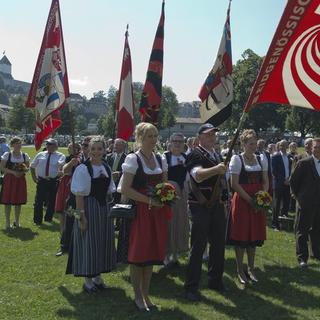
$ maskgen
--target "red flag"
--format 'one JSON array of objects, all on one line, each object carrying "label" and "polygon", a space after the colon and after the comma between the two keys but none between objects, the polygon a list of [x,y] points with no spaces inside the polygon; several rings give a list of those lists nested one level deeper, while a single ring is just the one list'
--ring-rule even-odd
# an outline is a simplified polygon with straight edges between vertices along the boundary
[{"label": "red flag", "polygon": [[52,0],[51,6],[39,54],[31,86],[26,104],[26,107],[35,108],[36,121],[35,146],[37,150],[41,147],[42,142],[61,125],[59,110],[63,107],[66,100],[69,96],[69,90],[65,54],[60,11],[59,4],[59,0]]},{"label": "red flag", "polygon": [[231,0],[227,12],[227,16],[219,49],[214,65],[200,91],[199,96],[202,102],[200,106],[200,113],[202,122],[208,122],[217,127],[230,117],[232,112],[231,103],[233,99],[232,61],[231,42],[230,15]]},{"label": "red flag", "polygon": [[285,104],[307,108],[315,110],[320,110],[319,97],[320,99],[320,43],[319,39],[320,25],[320,0],[289,0],[287,4],[269,49],[249,98],[245,107],[245,112],[248,112],[253,105],[267,102]]},{"label": "red flag", "polygon": [[158,114],[159,112],[162,94],[162,85],[163,63],[163,52],[164,30],[164,7],[165,3],[163,0],[161,15],[156,34],[154,41],[149,63],[146,80],[141,98],[139,110],[141,114],[142,121],[150,122],[157,126],[158,120]]},{"label": "red flag", "polygon": [[134,106],[133,99],[132,76],[132,71],[131,56],[130,49],[128,41],[128,25],[127,30],[125,34],[125,40],[123,57],[118,96],[117,97],[117,137],[128,141],[133,132],[134,128],[134,118],[133,114]]}]

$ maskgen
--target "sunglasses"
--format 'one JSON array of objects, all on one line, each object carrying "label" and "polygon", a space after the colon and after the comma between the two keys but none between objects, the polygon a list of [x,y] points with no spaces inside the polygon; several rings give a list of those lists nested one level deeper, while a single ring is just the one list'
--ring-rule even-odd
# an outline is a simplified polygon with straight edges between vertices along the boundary
[{"label": "sunglasses", "polygon": [[184,141],[182,140],[172,140],[173,143],[184,143]]}]

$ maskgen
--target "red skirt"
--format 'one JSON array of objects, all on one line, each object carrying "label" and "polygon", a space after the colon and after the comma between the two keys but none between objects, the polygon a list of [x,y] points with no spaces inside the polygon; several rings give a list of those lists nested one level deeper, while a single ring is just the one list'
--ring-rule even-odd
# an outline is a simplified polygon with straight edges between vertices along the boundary
[{"label": "red skirt", "polygon": [[[243,242],[248,244],[252,243],[256,243],[263,242],[266,238],[266,214],[261,211],[256,212],[252,206],[248,202],[244,200],[235,192],[233,196],[231,206],[230,229],[229,236],[230,242],[235,241]],[[262,189],[260,184],[242,184],[241,186],[251,197],[258,191]]]},{"label": "red skirt", "polygon": [[18,178],[12,174],[8,173],[6,174],[5,174],[1,191],[1,204],[10,205],[21,205],[26,203],[27,201],[27,188],[25,174],[24,176]]},{"label": "red skirt", "polygon": [[71,190],[70,191],[71,185],[71,176],[66,175],[64,176],[63,176],[59,182],[59,183],[56,196],[55,207],[55,212],[62,213],[63,213],[66,208],[66,203],[68,198],[69,198]]},{"label": "red skirt", "polygon": [[137,213],[135,218],[131,223],[129,240],[128,259],[128,263],[144,266],[151,265],[162,265],[165,258],[167,247],[168,224],[168,220],[171,216],[171,208],[167,206],[162,208],[152,207],[151,211],[148,208],[148,204],[137,202]]}]

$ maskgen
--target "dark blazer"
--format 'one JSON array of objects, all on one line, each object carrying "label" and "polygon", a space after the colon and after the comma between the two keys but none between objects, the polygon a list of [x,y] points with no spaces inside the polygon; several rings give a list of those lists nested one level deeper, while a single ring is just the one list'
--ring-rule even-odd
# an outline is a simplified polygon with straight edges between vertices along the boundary
[{"label": "dark blazer", "polygon": [[[273,185],[275,189],[280,188],[284,186],[285,176],[285,168],[281,153],[279,152],[272,156],[271,157],[271,162],[273,181]],[[291,173],[292,160],[287,154],[288,158],[289,164],[289,177]]]},{"label": "dark blazer", "polygon": [[[111,169],[112,169],[115,158],[115,154],[113,153],[106,155],[106,160]],[[124,152],[121,157],[117,167],[115,171],[118,171],[122,172],[122,165],[125,160],[126,156],[126,155]]]},{"label": "dark blazer", "polygon": [[[268,177],[271,177],[272,175],[271,160],[271,156],[269,152],[267,151],[263,151],[266,156],[268,164]],[[257,155],[260,156],[261,152],[258,151],[254,153]],[[272,181],[269,181],[269,183],[272,183]]]},{"label": "dark blazer", "polygon": [[309,208],[320,204],[320,177],[316,169],[313,157],[309,157],[298,161],[297,165],[290,178],[290,186],[293,194],[298,201],[299,205],[303,208]]}]

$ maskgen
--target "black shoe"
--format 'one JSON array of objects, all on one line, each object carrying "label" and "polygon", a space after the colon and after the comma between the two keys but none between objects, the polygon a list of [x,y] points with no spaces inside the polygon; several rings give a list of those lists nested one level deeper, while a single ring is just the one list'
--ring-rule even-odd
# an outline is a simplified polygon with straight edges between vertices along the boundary
[{"label": "black shoe", "polygon": [[97,284],[94,280],[93,282],[95,287],[101,291],[107,290],[108,288],[105,283],[101,282],[103,283]]},{"label": "black shoe", "polygon": [[55,257],[59,257],[66,253],[67,251],[60,249],[59,249],[55,255],[57,256]]},{"label": "black shoe", "polygon": [[307,262],[303,261],[301,261],[300,260],[299,265],[302,269],[306,269],[308,266]]},{"label": "black shoe", "polygon": [[179,268],[180,266],[180,265],[179,261],[171,261],[166,264],[164,266],[165,269],[170,269]]},{"label": "black shoe", "polygon": [[97,292],[98,290],[96,286],[90,287],[92,288],[87,287],[87,285],[85,284],[83,284],[83,288],[84,292],[86,292],[88,294],[93,294]]},{"label": "black shoe", "polygon": [[34,222],[34,225],[37,226],[41,226],[42,224],[42,222]]},{"label": "black shoe", "polygon": [[141,312],[150,312],[150,308],[146,307],[139,307],[136,302],[137,301],[133,300],[133,303],[138,311]]},{"label": "black shoe", "polygon": [[152,304],[153,305],[149,305],[148,307],[150,311],[158,311],[159,309],[160,308],[156,305]]},{"label": "black shoe", "polygon": [[222,294],[227,291],[226,290],[226,289],[222,282],[217,284],[213,283],[208,283],[208,288],[212,290],[216,291]]},{"label": "black shoe", "polygon": [[197,292],[186,291],[185,294],[185,298],[190,301],[195,302],[197,302],[201,300],[201,295],[196,291]]},{"label": "black shoe", "polygon": [[246,271],[245,274],[248,279],[250,279],[250,281],[257,283],[258,281],[257,277],[252,272],[248,271]]}]

